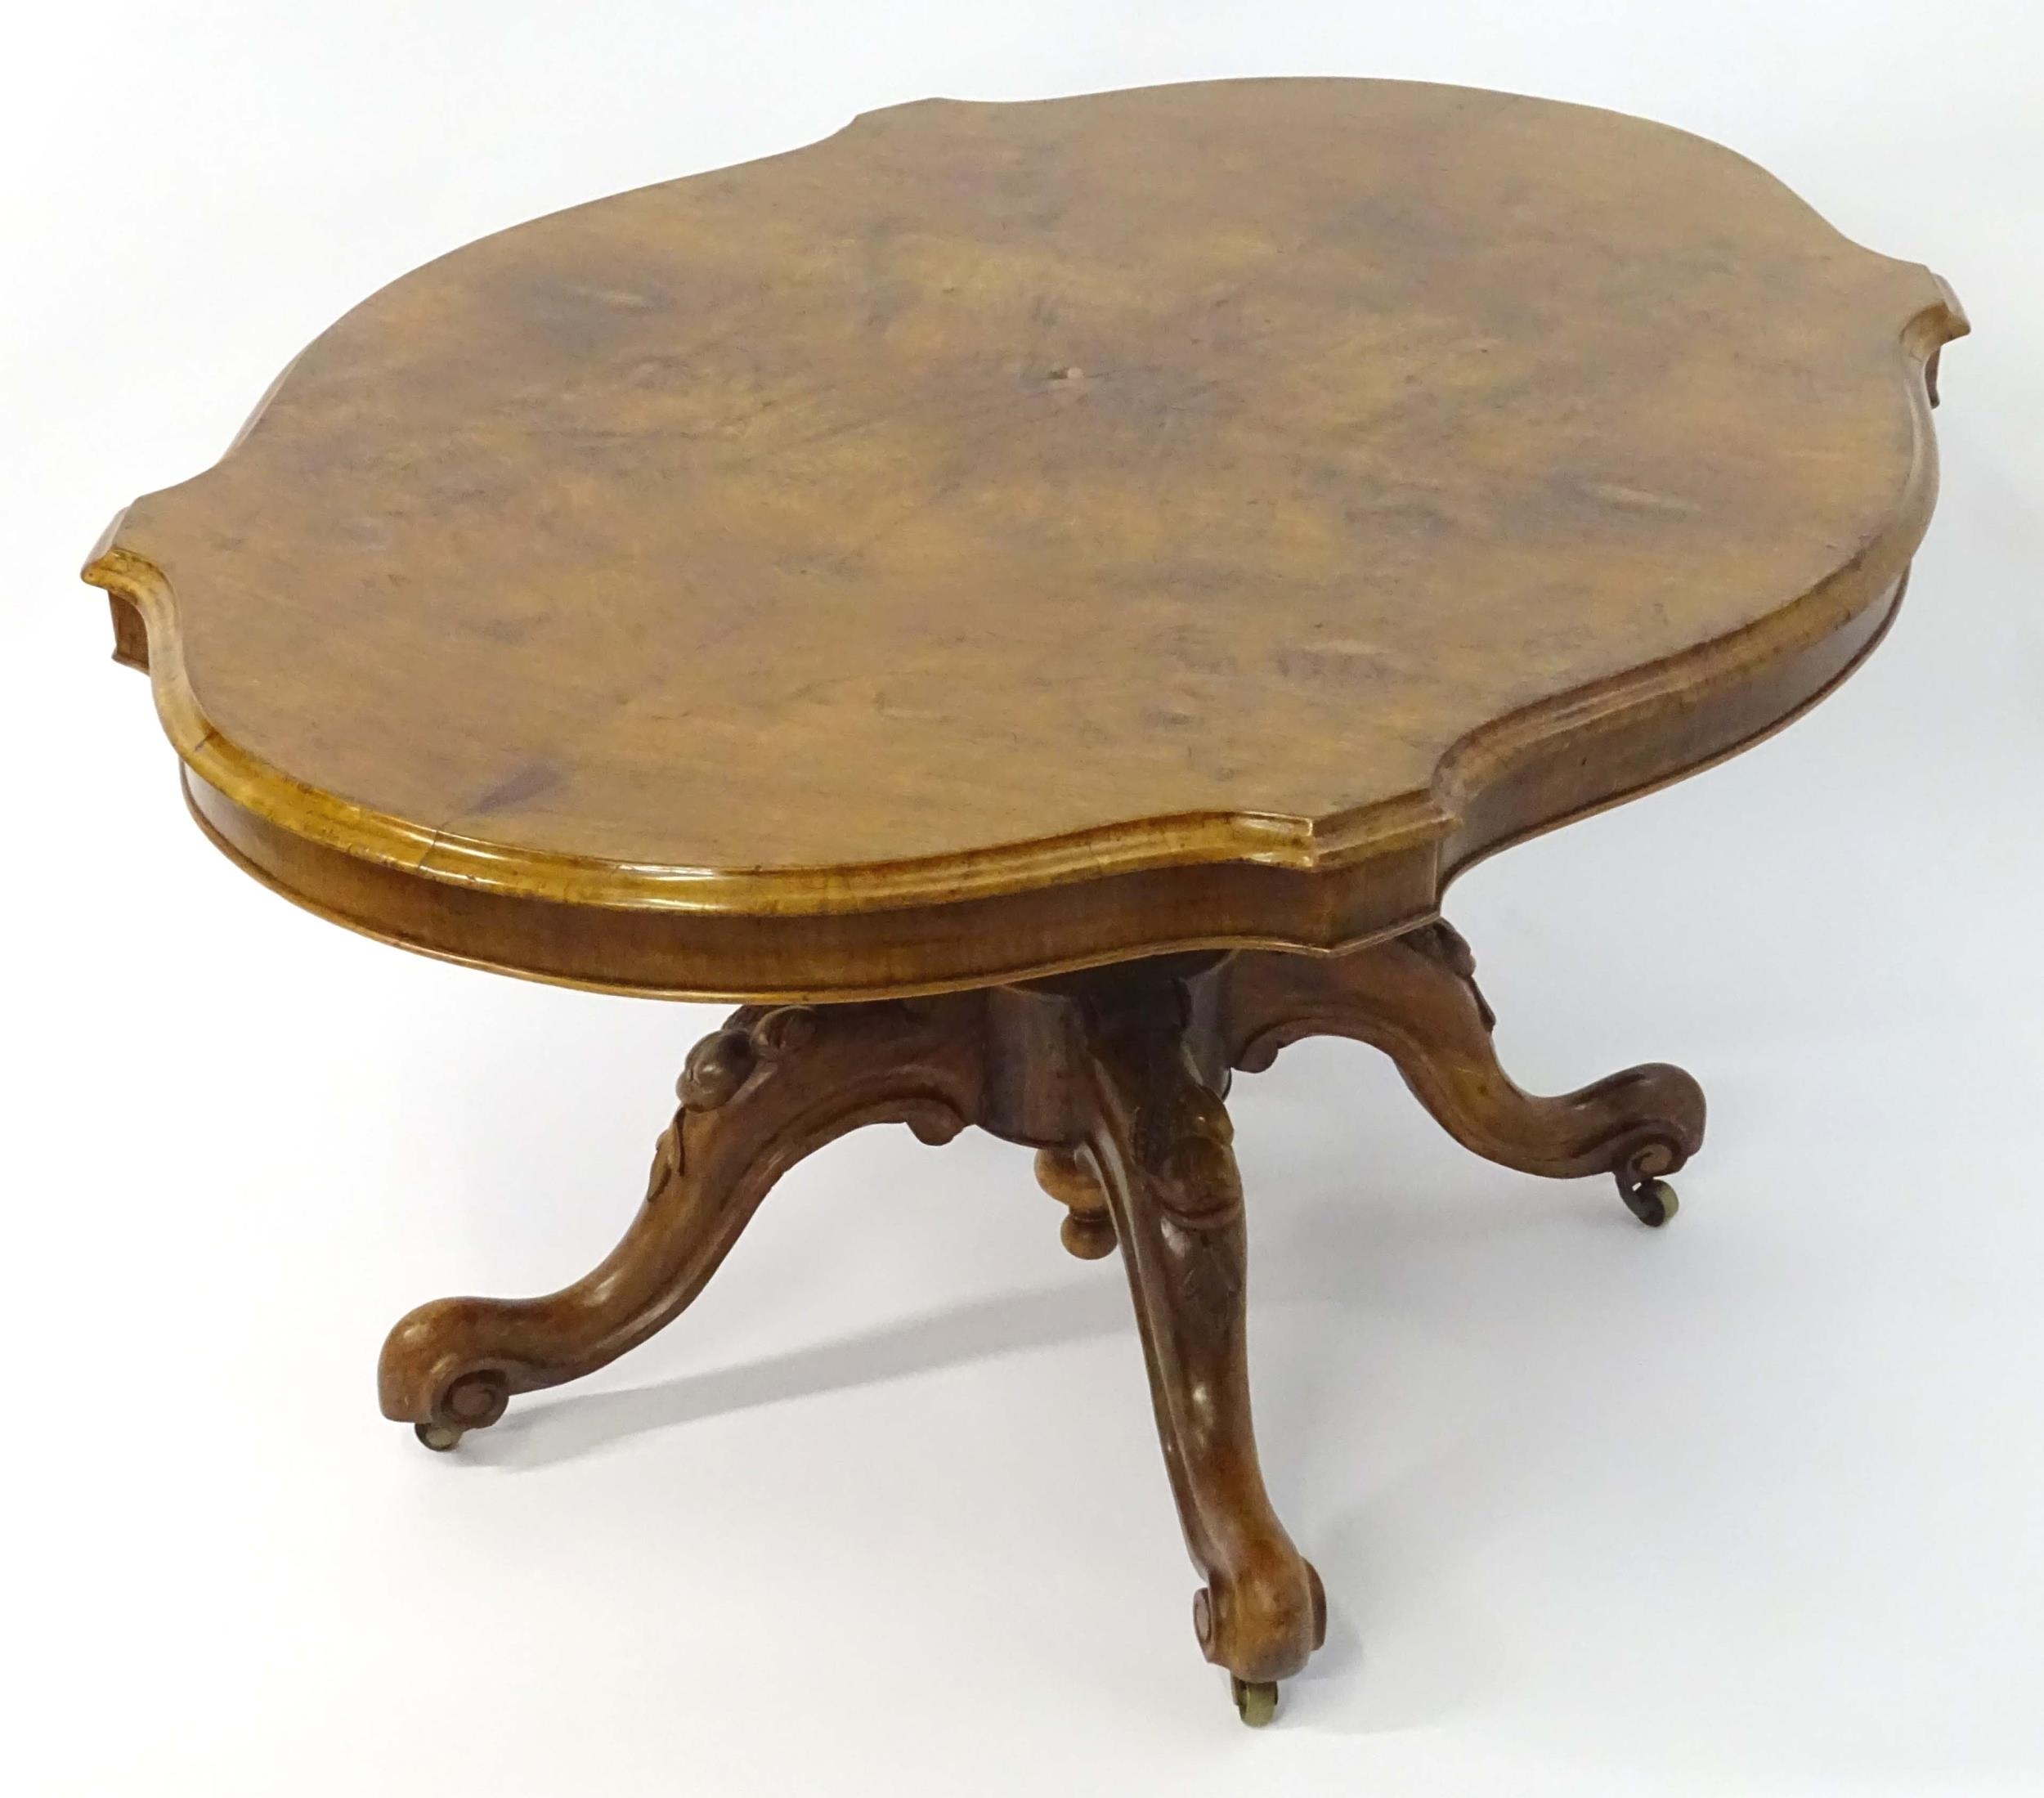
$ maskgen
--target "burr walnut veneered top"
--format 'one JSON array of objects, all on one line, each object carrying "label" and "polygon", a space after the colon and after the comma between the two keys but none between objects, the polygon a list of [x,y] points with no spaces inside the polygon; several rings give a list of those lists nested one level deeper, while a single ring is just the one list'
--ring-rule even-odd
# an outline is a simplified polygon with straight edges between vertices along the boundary
[{"label": "burr walnut veneered top", "polygon": [[[1304,79],[1214,83],[1015,105],[929,101],[867,115],[818,145],[585,204],[474,243],[384,288],[309,347],[216,469],[132,506],[90,568],[148,662],[201,817],[264,876],[316,906],[435,951],[589,984],[705,993],[906,989],[1207,941],[1336,944],[1428,915],[1453,870],[1490,847],[1685,771],[1780,723],[1862,655],[1892,607],[1935,490],[1922,364],[1964,321],[1935,276],[1852,244],[1758,167],[1687,133],[1603,111],[1443,86]],[[577,914],[594,905],[636,948],[599,949]]]}]

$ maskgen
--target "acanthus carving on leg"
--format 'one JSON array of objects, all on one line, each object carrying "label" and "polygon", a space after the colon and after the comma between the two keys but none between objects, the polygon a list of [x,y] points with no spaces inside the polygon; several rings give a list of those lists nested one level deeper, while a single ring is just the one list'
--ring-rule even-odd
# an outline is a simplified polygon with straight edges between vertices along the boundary
[{"label": "acanthus carving on leg", "polygon": [[1190,1552],[1205,1582],[1195,1599],[1195,1630],[1206,1657],[1230,1670],[1245,1720],[1265,1721],[1275,1701],[1275,1682],[1297,1671],[1325,1635],[1325,1602],[1318,1580],[1278,1522],[1262,1482],[1252,1431],[1245,1336],[1246,1244],[1242,1190],[1231,1149],[1232,1128],[1221,1100],[1199,1077],[1176,988],[1123,1004],[1097,1002],[1091,1009],[1089,1038],[1092,1114],[1084,1129],[1084,1145],[1112,1209],[1136,1311],[1165,1459]]},{"label": "acanthus carving on leg", "polygon": [[1495,1030],[1496,1015],[1476,980],[1476,960],[1470,945],[1457,930],[1443,917],[1405,934],[1400,940],[1438,961],[1465,986],[1486,1032]]},{"label": "acanthus carving on leg", "polygon": [[1522,1092],[1502,1070],[1491,1037],[1495,1016],[1474,981],[1474,959],[1464,939],[1442,920],[1342,957],[1322,957],[1250,950],[1230,959],[1225,1006],[1231,1060],[1247,1072],[1266,1069],[1285,1045],[1310,1035],[1340,1035],[1369,1042],[1390,1054],[1411,1090],[1453,1137],[1478,1154],[1522,1171],[1556,1177],[1612,1173],[1626,1204],[1643,1222],[1661,1224],[1674,1210],[1674,1194],[1661,1177],[1675,1172],[1701,1145],[1705,1122],[1704,1096],[1689,1074],[1665,1063],[1642,1065],[1565,1095],[1543,1097]]},{"label": "acanthus carving on leg", "polygon": [[979,1037],[969,999],[838,1006],[744,1007],[691,1051],[677,1087],[679,1106],[656,1149],[645,1199],[627,1234],[596,1269],[558,1293],[514,1301],[468,1298],[437,1300],[412,1312],[391,1331],[380,1359],[379,1388],[385,1415],[413,1423],[428,1446],[450,1448],[464,1433],[497,1421],[511,1395],[563,1383],[605,1365],[661,1328],[700,1292],[774,1181],[805,1155],[867,1123],[906,1123],[925,1142],[945,1142],[974,1118],[979,1092]]}]

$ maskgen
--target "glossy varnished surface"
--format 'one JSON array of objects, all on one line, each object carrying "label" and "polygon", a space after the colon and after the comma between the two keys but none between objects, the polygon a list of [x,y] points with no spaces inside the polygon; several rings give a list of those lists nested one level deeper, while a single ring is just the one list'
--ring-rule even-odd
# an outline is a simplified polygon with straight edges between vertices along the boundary
[{"label": "glossy varnished surface", "polygon": [[131,508],[90,574],[142,614],[159,702],[210,827],[267,879],[347,921],[445,953],[587,984],[743,996],[909,990],[1202,942],[1335,946],[1428,916],[1454,869],[1490,847],[1687,770],[1777,724],[1849,668],[1884,623],[1935,494],[1921,361],[1963,324],[1934,276],[1850,244],[1753,164],[1686,134],[1604,112],[1459,89],[1319,80],[1204,84],[1015,105],[931,101],[869,115],[819,146],[584,206],[475,244],[385,289],[308,348],[218,468]]}]

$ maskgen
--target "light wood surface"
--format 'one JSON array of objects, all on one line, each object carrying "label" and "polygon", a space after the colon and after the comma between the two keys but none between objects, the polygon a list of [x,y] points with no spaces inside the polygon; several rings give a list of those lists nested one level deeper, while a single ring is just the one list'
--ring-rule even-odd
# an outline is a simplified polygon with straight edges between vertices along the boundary
[{"label": "light wood surface", "polygon": [[86,572],[114,594],[123,658],[146,664],[201,821],[262,878],[354,926],[450,957],[591,986],[739,998],[847,997],[957,987],[1178,947],[1352,945],[1432,917],[1453,873],[1491,849],[1692,769],[1776,727],[1849,670],[1885,625],[1935,496],[1924,365],[1965,321],[1934,276],[1851,244],[1756,166],[1684,132],[1591,109],[1438,86],[1319,79],[1216,83],[1010,105],[930,101],[867,115],[820,145],[585,205],[473,244],[383,289],[307,349],[216,469],[130,507]]}]

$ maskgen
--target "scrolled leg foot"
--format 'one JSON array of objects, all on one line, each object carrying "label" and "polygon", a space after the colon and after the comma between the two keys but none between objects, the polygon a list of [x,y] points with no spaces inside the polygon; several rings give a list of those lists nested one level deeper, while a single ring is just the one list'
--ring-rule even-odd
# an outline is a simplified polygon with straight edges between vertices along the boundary
[{"label": "scrolled leg foot", "polygon": [[[1231,1693],[1244,1724],[1257,1728],[1270,1721],[1275,1713],[1279,1689],[1276,1681],[1248,1681],[1230,1672]],[[1325,1646],[1327,1630],[1326,1599],[1321,1578],[1310,1562],[1305,1563],[1311,1624],[1311,1648],[1316,1652]],[[1212,1647],[1214,1639],[1214,1602],[1211,1590],[1204,1587],[1195,1594],[1194,1619],[1196,1639],[1210,1660],[1217,1658]]]},{"label": "scrolled leg foot", "polygon": [[424,1446],[437,1452],[450,1452],[469,1431],[486,1428],[497,1421],[505,1411],[509,1395],[508,1379],[494,1370],[483,1370],[458,1374],[438,1389],[430,1406],[430,1416],[415,1423],[415,1434]]},{"label": "scrolled leg foot", "polygon": [[1390,1055],[1412,1092],[1450,1135],[1480,1155],[1522,1171],[1556,1177],[1611,1173],[1634,1215],[1656,1226],[1674,1214],[1673,1191],[1664,1181],[1701,1146],[1706,1114],[1703,1093],[1687,1072],[1667,1064],[1644,1064],[1559,1096],[1538,1096],[1519,1089],[1499,1065],[1492,1036],[1495,1016],[1474,980],[1474,960],[1464,939],[1439,921],[1405,935],[1334,959],[1253,951],[1232,959],[1225,1005],[1234,1065],[1253,1072],[1268,1066],[1284,1045],[1311,1034],[1340,1035],[1369,1042]]},{"label": "scrolled leg foot", "polygon": [[695,1298],[780,1173],[815,1148],[863,1123],[904,1122],[925,1141],[945,1141],[974,1114],[979,1077],[977,1042],[969,1018],[942,1004],[876,1003],[830,1007],[746,1007],[692,1051],[677,1088],[680,1104],[656,1152],[645,1199],[630,1228],[605,1261],[584,1278],[545,1298],[513,1300],[464,1298],[435,1300],[402,1318],[386,1340],[379,1368],[382,1408],[388,1418],[412,1423],[423,1444],[442,1452],[501,1418],[511,1396],[567,1382],[603,1365],[657,1330]]}]

